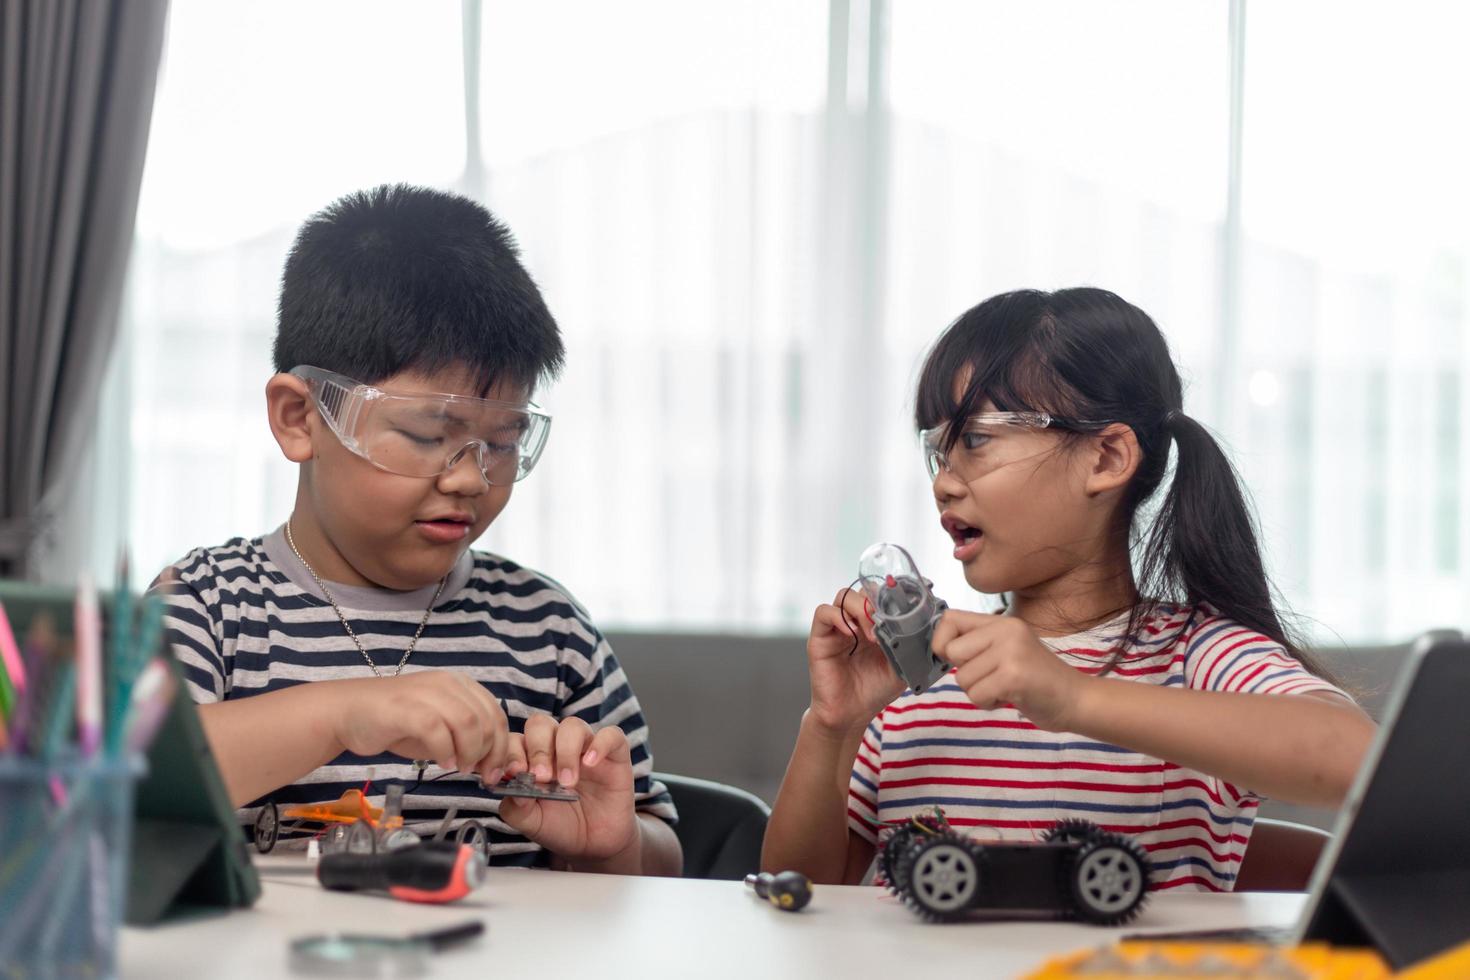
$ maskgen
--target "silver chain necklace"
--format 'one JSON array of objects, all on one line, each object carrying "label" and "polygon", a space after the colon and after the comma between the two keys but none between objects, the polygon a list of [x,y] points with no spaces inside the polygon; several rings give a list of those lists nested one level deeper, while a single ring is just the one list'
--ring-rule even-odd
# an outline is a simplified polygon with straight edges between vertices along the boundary
[{"label": "silver chain necklace", "polygon": [[[380,678],[384,676],[366,652],[360,640],[350,625],[342,610],[322,579],[304,558],[295,544],[289,520],[285,524],[285,536],[293,553],[316,582],[332,606],[343,627],[356,646],[365,661],[375,675]],[[393,677],[399,676],[410,657],[426,625],[432,610],[447,579],[447,575],[440,581],[406,650],[393,673]]]}]

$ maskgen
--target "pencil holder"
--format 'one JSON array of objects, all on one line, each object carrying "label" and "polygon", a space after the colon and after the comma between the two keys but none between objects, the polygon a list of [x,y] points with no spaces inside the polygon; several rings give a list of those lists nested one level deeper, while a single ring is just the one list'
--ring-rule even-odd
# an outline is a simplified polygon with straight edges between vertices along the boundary
[{"label": "pencil holder", "polygon": [[117,929],[125,905],[135,783],[142,770],[141,760],[69,756],[48,763],[32,758],[0,755],[0,979],[114,978]]}]

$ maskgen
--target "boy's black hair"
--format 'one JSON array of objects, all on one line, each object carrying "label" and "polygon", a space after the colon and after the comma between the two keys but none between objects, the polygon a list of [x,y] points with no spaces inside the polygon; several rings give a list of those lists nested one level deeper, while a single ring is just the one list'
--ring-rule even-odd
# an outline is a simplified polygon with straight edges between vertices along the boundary
[{"label": "boy's black hair", "polygon": [[[1051,291],[1021,290],[994,296],[961,315],[934,344],[920,375],[914,417],[919,430],[950,423],[948,451],[961,434],[963,423],[988,398],[999,411],[1042,411],[1061,418],[1094,422],[1071,428],[1097,432],[1107,423],[1128,424],[1137,438],[1143,458],[1123,500],[1119,519],[1128,532],[1140,602],[1135,604],[1117,654],[1159,602],[1209,603],[1225,616],[1281,644],[1317,675],[1328,676],[1295,641],[1277,608],[1258,545],[1256,529],[1235,470],[1209,430],[1183,413],[1181,382],[1162,333],[1146,313],[1111,292],[1091,287]],[[1158,490],[1167,472],[1171,440],[1178,452],[1174,476],[1149,528],[1139,526],[1138,509]],[[954,382],[968,373],[969,381],[957,400]]]},{"label": "boy's black hair", "polygon": [[560,332],[532,278],[523,266],[511,233],[482,206],[459,195],[397,183],[348,194],[306,220],[299,232],[284,266],[273,355],[277,372],[308,364],[373,384],[407,369],[427,373],[454,368],[468,369],[482,395],[502,379],[530,390],[559,371],[565,358]]}]

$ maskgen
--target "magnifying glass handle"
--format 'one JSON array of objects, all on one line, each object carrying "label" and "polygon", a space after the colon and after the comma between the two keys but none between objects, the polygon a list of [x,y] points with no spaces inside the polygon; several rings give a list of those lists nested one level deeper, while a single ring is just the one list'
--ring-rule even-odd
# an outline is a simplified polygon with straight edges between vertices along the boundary
[{"label": "magnifying glass handle", "polygon": [[467,941],[483,934],[485,929],[483,921],[473,920],[458,925],[431,931],[413,934],[409,939],[427,943],[437,952],[459,943]]}]

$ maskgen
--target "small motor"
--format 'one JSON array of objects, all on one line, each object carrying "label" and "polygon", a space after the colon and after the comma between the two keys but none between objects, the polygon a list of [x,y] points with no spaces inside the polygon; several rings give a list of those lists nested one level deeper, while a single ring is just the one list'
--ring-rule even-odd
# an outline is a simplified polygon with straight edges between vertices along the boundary
[{"label": "small motor", "polygon": [[930,582],[921,576],[911,556],[900,546],[888,543],[877,543],[868,548],[859,560],[859,581],[871,607],[876,637],[897,676],[916,694],[921,693],[946,674],[950,665],[934,655],[930,645],[934,630],[948,605],[933,595]]}]

